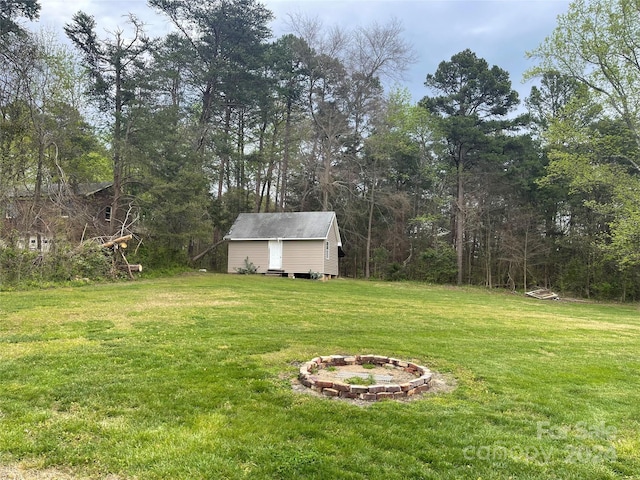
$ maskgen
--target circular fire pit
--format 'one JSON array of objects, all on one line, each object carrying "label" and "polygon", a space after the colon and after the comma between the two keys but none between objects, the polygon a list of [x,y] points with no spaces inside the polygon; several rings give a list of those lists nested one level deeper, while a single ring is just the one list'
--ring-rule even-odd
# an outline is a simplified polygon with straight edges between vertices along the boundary
[{"label": "circular fire pit", "polygon": [[358,355],[352,356],[333,355],[316,357],[300,367],[299,380],[303,385],[329,397],[337,397],[370,401],[374,401],[386,399],[400,399],[413,396],[429,390],[432,374],[430,370],[414,363],[379,355]]}]

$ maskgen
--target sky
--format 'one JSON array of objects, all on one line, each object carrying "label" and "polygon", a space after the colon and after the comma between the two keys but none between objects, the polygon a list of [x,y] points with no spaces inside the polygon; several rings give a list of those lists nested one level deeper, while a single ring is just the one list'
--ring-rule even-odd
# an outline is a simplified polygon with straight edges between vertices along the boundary
[{"label": "sky", "polygon": [[[536,63],[526,58],[526,52],[534,49],[555,29],[557,16],[567,12],[569,0],[297,0],[262,0],[263,4],[274,13],[275,19],[271,25],[275,37],[291,32],[287,22],[288,14],[299,14],[321,20],[326,27],[340,26],[349,29],[364,27],[373,23],[385,24],[392,18],[399,20],[404,28],[404,37],[415,49],[417,60],[405,74],[400,86],[408,88],[415,102],[430,93],[424,85],[426,75],[435,72],[439,63],[468,48],[487,61],[490,66],[496,65],[509,72],[513,87],[519,92],[522,101],[528,95],[534,82],[522,82],[523,73]],[[145,0],[40,0],[41,7],[40,24],[59,33],[62,41],[64,36],[63,27],[77,11],[81,10],[95,17],[101,37],[123,24],[129,12],[144,20],[151,36],[162,35],[172,28],[167,20],[148,7]]]}]

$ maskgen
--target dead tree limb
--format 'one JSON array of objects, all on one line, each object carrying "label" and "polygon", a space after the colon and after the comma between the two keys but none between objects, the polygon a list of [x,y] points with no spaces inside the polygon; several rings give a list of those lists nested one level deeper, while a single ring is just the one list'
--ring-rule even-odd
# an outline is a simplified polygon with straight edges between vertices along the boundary
[{"label": "dead tree limb", "polygon": [[223,239],[208,247],[202,252],[195,256],[191,259],[191,262],[195,262],[197,261],[221,244],[225,242],[225,240]]}]

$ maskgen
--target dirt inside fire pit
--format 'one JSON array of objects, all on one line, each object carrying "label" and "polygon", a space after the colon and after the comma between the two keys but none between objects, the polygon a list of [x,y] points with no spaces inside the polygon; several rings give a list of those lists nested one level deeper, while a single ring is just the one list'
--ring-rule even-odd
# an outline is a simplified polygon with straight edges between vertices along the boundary
[{"label": "dirt inside fire pit", "polygon": [[384,400],[411,400],[425,393],[432,393],[450,390],[455,382],[447,382],[442,375],[416,363],[386,356],[366,354],[368,355],[333,355],[316,357],[300,366],[298,378],[299,385],[314,393],[331,398],[342,399],[357,403]]},{"label": "dirt inside fire pit", "polygon": [[355,365],[347,365],[336,367],[331,367],[319,369],[316,374],[320,379],[327,379],[333,381],[344,381],[347,379],[355,379],[355,377],[360,377],[366,382],[370,376],[378,383],[386,383],[401,384],[415,379],[416,375],[407,372],[396,368],[380,366],[375,366],[371,368],[365,365]]}]

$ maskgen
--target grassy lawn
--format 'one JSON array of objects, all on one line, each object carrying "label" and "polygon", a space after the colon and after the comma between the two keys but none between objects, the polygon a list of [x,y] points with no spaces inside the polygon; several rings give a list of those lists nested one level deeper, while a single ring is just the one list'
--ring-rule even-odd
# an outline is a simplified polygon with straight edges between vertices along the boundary
[{"label": "grassy lawn", "polygon": [[[71,473],[74,478],[127,479],[291,479],[422,479],[459,478],[596,479],[640,478],[640,309],[630,306],[540,301],[509,294],[406,283],[383,283],[343,280],[324,282],[245,276],[202,274],[174,278],[41,291],[0,293],[0,466]],[[318,355],[371,353],[416,361],[457,381],[453,392],[428,395],[411,402],[376,402],[366,407],[294,392],[290,386],[300,363]]]}]

